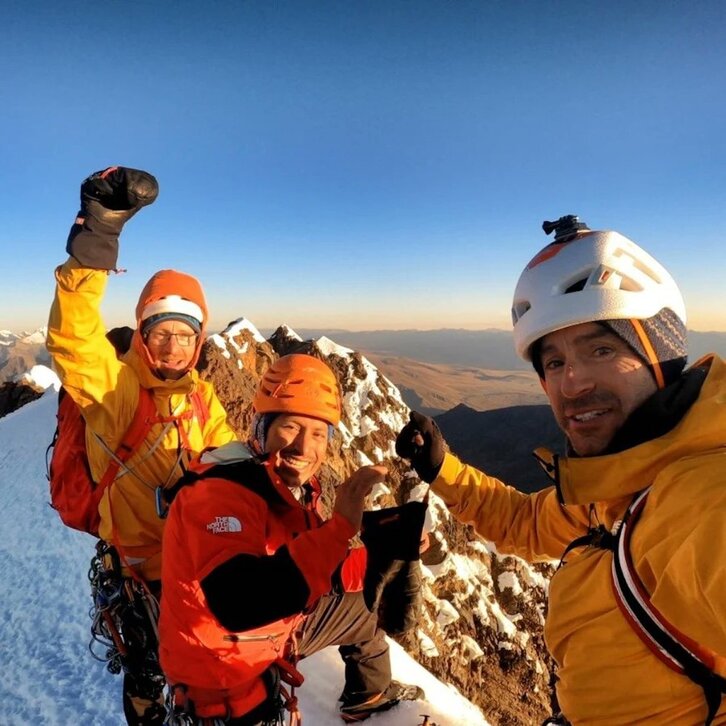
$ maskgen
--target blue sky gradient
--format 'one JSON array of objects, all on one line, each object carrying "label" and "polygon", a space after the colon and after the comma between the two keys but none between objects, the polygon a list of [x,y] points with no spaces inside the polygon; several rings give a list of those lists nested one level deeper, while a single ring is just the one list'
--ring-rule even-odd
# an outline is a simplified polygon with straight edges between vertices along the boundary
[{"label": "blue sky gradient", "polygon": [[521,268],[546,241],[540,221],[575,211],[594,228],[615,228],[644,246],[669,268],[684,289],[692,329],[726,329],[722,287],[726,266],[726,4],[719,2],[476,2],[382,1],[116,2],[31,2],[0,7],[0,115],[3,284],[0,288],[0,327],[18,330],[44,324],[52,295],[54,267],[64,259],[64,242],[77,207],[78,184],[88,173],[114,163],[150,170],[161,182],[158,202],[131,220],[123,236],[120,263],[129,273],[112,279],[103,312],[109,324],[129,322],[142,283],[157,269],[171,267],[198,275],[206,288],[215,328],[242,314],[264,329],[285,321],[294,327],[387,328],[508,327],[511,295]]}]

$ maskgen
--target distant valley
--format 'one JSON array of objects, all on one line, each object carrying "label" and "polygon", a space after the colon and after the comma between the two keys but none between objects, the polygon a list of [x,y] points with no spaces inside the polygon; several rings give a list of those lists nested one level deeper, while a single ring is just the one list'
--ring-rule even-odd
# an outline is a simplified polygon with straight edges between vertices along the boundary
[{"label": "distant valley", "polygon": [[515,406],[546,403],[546,399],[534,370],[522,370],[508,371],[450,364],[426,363],[412,359],[365,352],[366,357],[388,378],[398,387],[404,400],[409,407],[430,415],[437,415],[463,404],[479,411]]}]

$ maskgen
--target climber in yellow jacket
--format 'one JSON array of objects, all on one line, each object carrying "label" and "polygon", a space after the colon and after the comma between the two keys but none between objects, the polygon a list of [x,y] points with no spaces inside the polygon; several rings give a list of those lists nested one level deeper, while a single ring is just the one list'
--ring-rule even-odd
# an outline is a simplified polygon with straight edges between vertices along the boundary
[{"label": "climber in yellow jacket", "polygon": [[[503,552],[533,561],[559,559],[568,550],[551,582],[545,638],[557,665],[557,695],[562,713],[554,723],[599,726],[618,724],[726,724],[726,702],[719,704],[719,692],[726,684],[726,537],[726,366],[717,356],[708,356],[684,371],[687,351],[685,303],[671,275],[645,251],[617,232],[594,232],[571,216],[551,225],[557,237],[528,264],[518,282],[512,306],[516,352],[535,367],[568,446],[567,457],[536,452],[555,485],[528,496],[461,462],[449,452],[435,422],[415,412],[397,438],[397,450],[442,499],[457,519],[473,526]],[[703,686],[668,665],[627,617],[613,586],[614,542],[633,497],[646,490],[647,500],[632,531],[625,553],[642,585],[641,597],[708,656],[709,669]]]},{"label": "climber in yellow jacket", "polygon": [[[110,271],[117,269],[118,238],[124,223],[142,207],[153,202],[159,192],[155,178],[144,172],[118,166],[91,175],[81,186],[81,207],[67,241],[68,260],[56,270],[56,292],[48,324],[47,346],[65,390],[79,406],[86,423],[86,448],[92,476],[98,483],[134,416],[142,388],[151,392],[158,416],[147,436],[106,491],[100,505],[100,537],[116,549],[125,575],[139,578],[158,596],[161,567],[161,545],[164,521],[157,510],[156,490],[172,485],[184,472],[188,461],[207,447],[216,447],[237,438],[210,383],[200,380],[195,367],[203,343],[208,314],[202,287],[194,277],[171,270],[158,271],[145,286],[136,308],[136,326],[129,350],[119,359],[107,337],[100,310]],[[124,707],[128,723],[149,724],[163,723],[162,680],[144,678],[142,674],[127,671],[124,682]]]}]

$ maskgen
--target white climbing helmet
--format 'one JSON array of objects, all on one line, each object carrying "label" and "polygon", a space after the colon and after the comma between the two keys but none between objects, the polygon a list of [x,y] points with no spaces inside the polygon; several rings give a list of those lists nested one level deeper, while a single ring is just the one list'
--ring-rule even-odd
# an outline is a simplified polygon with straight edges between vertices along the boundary
[{"label": "white climbing helmet", "polygon": [[649,319],[667,307],[686,325],[686,311],[682,295],[671,275],[649,254],[629,239],[614,231],[591,231],[571,215],[553,223],[546,222],[543,226],[546,232],[557,230],[555,241],[541,250],[528,264],[520,276],[515,290],[512,307],[515,346],[518,356],[531,362],[531,345],[549,333],[580,323],[619,319]]}]

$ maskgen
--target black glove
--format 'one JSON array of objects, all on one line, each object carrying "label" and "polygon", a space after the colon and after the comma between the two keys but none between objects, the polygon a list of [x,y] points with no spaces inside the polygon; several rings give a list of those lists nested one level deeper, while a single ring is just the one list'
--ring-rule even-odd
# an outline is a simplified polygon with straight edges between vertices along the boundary
[{"label": "black glove", "polygon": [[143,171],[122,167],[111,167],[91,175],[82,183],[80,192],[81,206],[75,222],[71,229],[65,250],[82,265],[89,268],[111,270],[116,268],[118,253],[118,239],[124,224],[143,207],[154,202],[158,194],[158,183],[152,175]]},{"label": "black glove", "polygon": [[410,460],[412,466],[423,481],[430,483],[437,477],[443,461],[446,448],[446,443],[437,425],[434,420],[413,410],[410,414],[410,421],[401,431],[396,439],[395,448],[398,456]]},{"label": "black glove", "polygon": [[366,605],[371,612],[376,612],[379,626],[390,635],[400,635],[408,631],[418,623],[422,604],[420,558],[420,547],[427,506],[425,502],[414,501],[398,507],[363,512],[361,538],[367,550],[367,563],[364,581],[363,594]]},{"label": "black glove", "polygon": [[369,554],[390,560],[397,559],[408,561],[420,559],[420,547],[425,517],[428,506],[427,502],[410,501],[404,505],[385,509],[364,511],[362,516],[361,539]]}]

